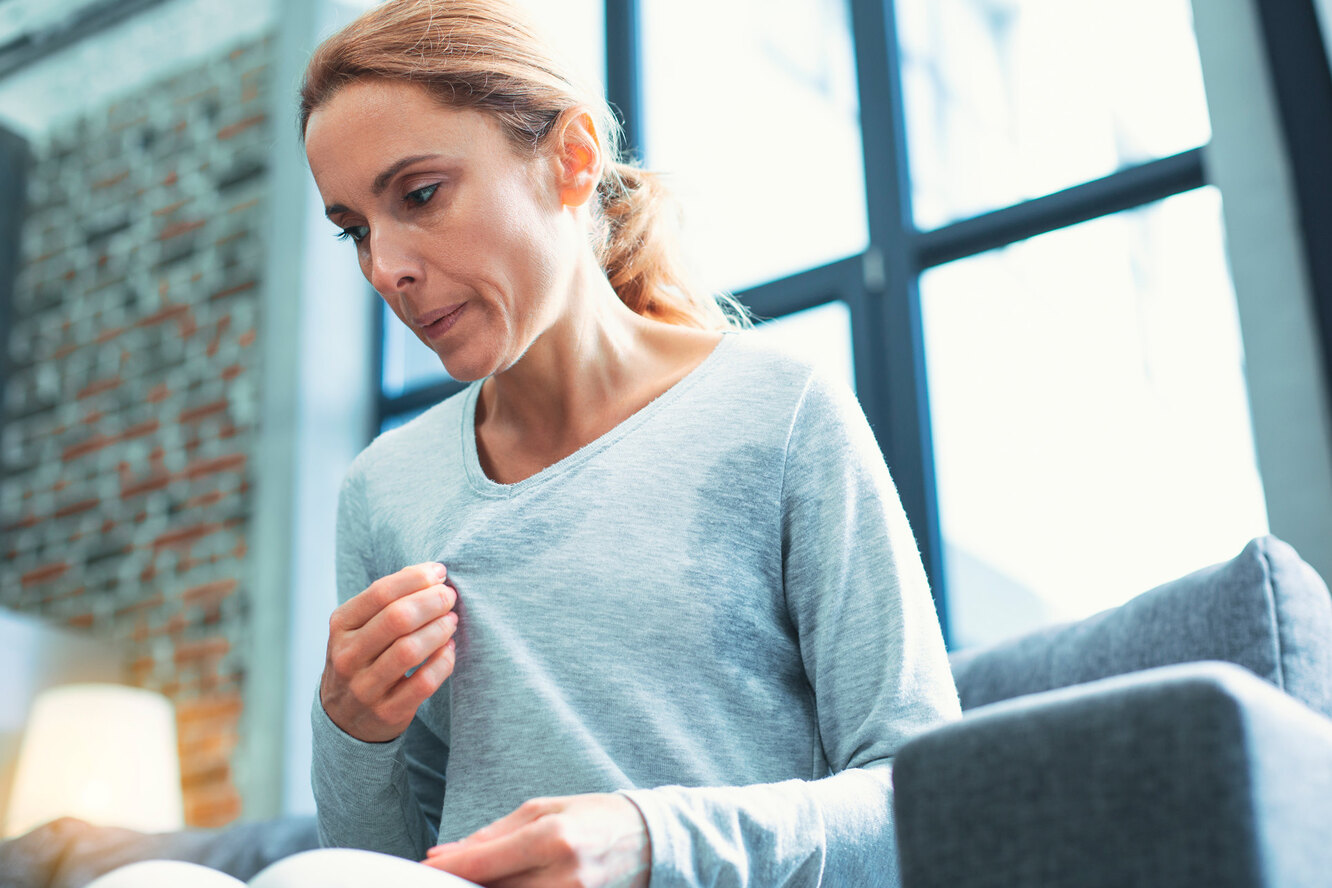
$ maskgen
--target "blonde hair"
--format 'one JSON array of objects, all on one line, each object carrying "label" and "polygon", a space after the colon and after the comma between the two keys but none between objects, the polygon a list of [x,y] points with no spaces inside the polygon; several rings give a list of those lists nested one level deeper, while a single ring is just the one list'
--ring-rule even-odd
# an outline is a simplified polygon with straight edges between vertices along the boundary
[{"label": "blonde hair", "polygon": [[686,271],[674,232],[678,214],[658,175],[621,160],[618,147],[619,127],[607,103],[594,91],[584,87],[564,69],[521,13],[506,0],[391,0],[367,12],[322,43],[310,58],[300,92],[299,122],[303,138],[311,115],[345,85],[368,76],[419,83],[445,106],[489,112],[518,150],[540,152],[563,114],[577,107],[590,112],[607,158],[593,209],[596,257],[619,298],[639,315],[675,324],[710,329],[748,326],[748,312],[729,295],[713,296],[694,285]]}]

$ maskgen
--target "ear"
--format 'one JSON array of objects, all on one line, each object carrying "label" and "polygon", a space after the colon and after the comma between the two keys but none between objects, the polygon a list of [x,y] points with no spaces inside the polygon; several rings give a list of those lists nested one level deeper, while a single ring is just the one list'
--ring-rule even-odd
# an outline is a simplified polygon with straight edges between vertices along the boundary
[{"label": "ear", "polygon": [[563,206],[576,207],[588,203],[595,194],[604,167],[604,156],[594,121],[585,109],[573,109],[565,114],[557,124],[556,138],[554,144],[558,168],[557,172],[559,195]]}]

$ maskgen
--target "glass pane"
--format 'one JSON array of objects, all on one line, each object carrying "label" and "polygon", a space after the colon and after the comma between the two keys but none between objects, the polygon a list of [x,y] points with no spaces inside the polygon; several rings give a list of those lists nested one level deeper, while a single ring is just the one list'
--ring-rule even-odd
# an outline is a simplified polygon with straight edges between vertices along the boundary
[{"label": "glass pane", "polygon": [[385,396],[394,397],[416,388],[450,379],[438,355],[418,339],[381,300],[384,333],[382,375],[382,389]]},{"label": "glass pane", "polygon": [[1209,187],[930,270],[920,282],[950,617],[959,646],[994,641],[1046,622],[1075,619],[1118,604],[1162,582],[1235,555],[1249,538],[1267,532],[1265,505],[1252,442],[1237,313],[1223,248],[1219,191]]},{"label": "glass pane", "polygon": [[1198,147],[1211,138],[1189,0],[897,0],[915,220],[923,230],[1104,176],[1124,167]]},{"label": "glass pane", "polygon": [[848,306],[842,301],[834,301],[819,306],[766,321],[756,326],[756,332],[780,347],[810,362],[832,377],[844,379],[854,392],[855,387],[852,346],[851,318]]},{"label": "glass pane", "polygon": [[704,283],[714,289],[733,291],[863,251],[867,243],[863,169],[853,53],[845,0],[644,0],[642,10],[646,161],[648,168],[664,172],[684,211],[683,238]]},{"label": "glass pane", "polygon": [[562,60],[569,65],[581,80],[604,94],[605,65],[605,45],[604,0],[518,0],[518,4],[556,50]]}]

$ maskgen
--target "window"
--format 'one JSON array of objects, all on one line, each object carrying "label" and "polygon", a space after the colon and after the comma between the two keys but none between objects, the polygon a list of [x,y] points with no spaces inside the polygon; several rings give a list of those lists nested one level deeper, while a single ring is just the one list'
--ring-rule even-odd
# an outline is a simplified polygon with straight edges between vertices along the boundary
[{"label": "window", "polygon": [[[649,168],[665,172],[685,211],[684,237],[702,278],[712,289],[736,291],[864,251],[868,239],[859,114],[848,8],[844,0],[643,0],[644,158]],[[682,64],[681,46],[689,46],[689,61]]]},{"label": "window", "polygon": [[1037,624],[1086,616],[1174,577],[1233,556],[1247,539],[1266,532],[1266,512],[1250,432],[1238,319],[1223,252],[1219,193],[1206,187],[934,268],[923,275],[921,287],[940,508],[954,641],[960,645],[996,640]]},{"label": "window", "polygon": [[[631,151],[669,178],[683,206],[686,244],[708,285],[736,293],[763,319],[767,334],[818,359],[853,385],[880,441],[920,545],[950,644],[975,644],[1119,603],[1155,584],[1229,555],[1266,527],[1263,493],[1253,449],[1234,296],[1222,247],[1221,194],[1207,185],[1201,150],[1212,138],[1188,0],[608,0],[601,15],[588,9],[582,24],[605,31],[606,92],[625,121]],[[430,354],[419,363],[386,341],[384,422],[397,422],[454,389]]]}]

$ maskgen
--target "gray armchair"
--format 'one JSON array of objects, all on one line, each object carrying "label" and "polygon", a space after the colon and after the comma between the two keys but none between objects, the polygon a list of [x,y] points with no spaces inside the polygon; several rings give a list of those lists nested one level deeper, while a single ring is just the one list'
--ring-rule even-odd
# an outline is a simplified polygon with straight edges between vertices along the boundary
[{"label": "gray armchair", "polygon": [[1189,575],[1085,621],[1044,631],[976,653],[956,655],[954,669],[966,714],[962,721],[918,738],[902,749],[895,764],[896,815],[904,888],[1050,886],[1162,888],[1332,885],[1332,599],[1320,578],[1285,544],[1269,536],[1252,542],[1232,561]]}]

